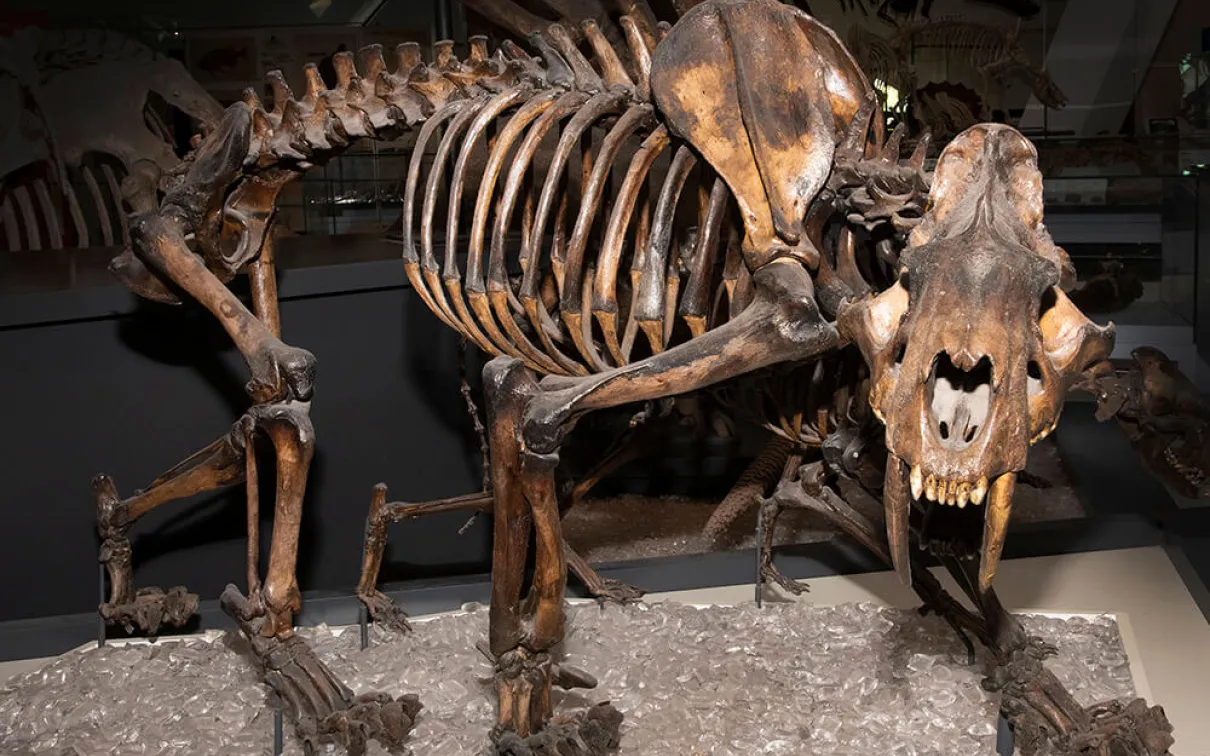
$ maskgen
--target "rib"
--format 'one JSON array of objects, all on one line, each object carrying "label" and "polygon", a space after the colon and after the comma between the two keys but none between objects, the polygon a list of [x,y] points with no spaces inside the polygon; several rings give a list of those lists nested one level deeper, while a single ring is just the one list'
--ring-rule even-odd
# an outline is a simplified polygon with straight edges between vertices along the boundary
[{"label": "rib", "polygon": [[699,229],[688,285],[679,307],[679,313],[688,326],[693,337],[701,336],[707,328],[706,318],[709,302],[710,287],[722,230],[722,223],[727,211],[730,198],[729,190],[721,177],[716,177],[709,198],[704,221]]},{"label": "rib", "polygon": [[[444,322],[455,330],[461,332],[458,319],[450,309],[440,285],[436,283],[437,263],[430,255],[421,260],[417,253],[412,235],[412,224],[416,190],[419,183],[421,166],[428,141],[439,126],[456,115],[467,105],[468,101],[458,101],[442,106],[422,127],[412,152],[404,194],[402,214],[402,254],[408,278],[427,306]],[[492,354],[499,353],[477,342],[480,347]],[[275,110],[279,107],[275,101]],[[434,285],[430,291],[430,282]]]},{"label": "rib", "polygon": [[520,331],[507,308],[507,294],[509,290],[505,262],[506,237],[516,200],[537,148],[549,129],[565,116],[578,112],[589,99],[586,93],[572,92],[562,96],[531,125],[525,138],[515,152],[496,213],[496,221],[493,230],[485,293],[468,289],[468,298],[481,321],[491,321],[498,315],[510,339],[525,343],[525,348],[536,352],[536,349]]},{"label": "rib", "polygon": [[[553,154],[539,198],[531,235],[522,239],[523,254],[532,254],[531,250],[539,248],[545,235],[547,220],[568,159],[576,141],[586,134],[591,124],[604,115],[617,112],[624,105],[625,95],[620,93],[602,93],[591,97],[575,114],[563,132]],[[536,294],[537,287],[535,281],[527,280],[522,283],[522,296]],[[582,189],[581,208],[586,204],[587,190]],[[586,168],[584,176],[584,187],[590,182]],[[584,150],[587,155],[590,151],[586,146]]]},{"label": "rib", "polygon": [[42,214],[46,221],[50,248],[55,249],[62,249],[65,242],[64,235],[58,212],[51,200],[48,188],[43,178],[38,178],[34,183],[35,195],[42,210]]},{"label": "rib", "polygon": [[627,364],[617,340],[617,270],[622,260],[622,245],[626,239],[626,231],[634,212],[634,204],[646,183],[647,173],[670,142],[667,127],[660,126],[647,136],[632,159],[613,208],[598,258],[597,277],[593,289],[593,314],[599,324],[605,338],[605,345],[619,364]]},{"label": "rib", "polygon": [[13,190],[12,195],[21,214],[26,230],[28,249],[37,251],[42,249],[41,235],[33,205],[27,187],[18,184]]},{"label": "rib", "polygon": [[[595,158],[593,171],[581,202],[576,227],[577,232],[583,227],[590,226],[596,214],[602,186],[621,148],[628,138],[640,129],[650,125],[654,121],[653,110],[648,104],[634,105],[622,115],[604,139]],[[583,241],[587,235],[573,232],[567,259],[565,264],[573,267],[583,262]],[[522,287],[522,300],[537,301],[537,276],[528,271]],[[567,137],[578,137],[573,128],[581,126],[572,120],[560,146],[566,146],[569,152],[575,140]],[[558,186],[555,174],[548,174],[546,188],[550,187],[552,192]],[[559,153],[562,158],[557,166],[561,174],[566,158],[566,151]],[[533,317],[537,310],[528,307],[534,327],[539,329],[540,325]],[[538,242],[540,238],[536,229],[532,243]],[[565,307],[562,311],[566,323],[567,312]],[[557,167],[552,162],[552,171]]]},{"label": "rib", "polygon": [[645,333],[654,353],[662,351],[664,347],[663,333],[665,278],[665,268],[672,236],[677,204],[686,179],[697,163],[697,159],[689,145],[681,145],[674,155],[657,201],[654,220],[649,239],[644,251],[636,304],[632,316]]},{"label": "rib", "polygon": [[[462,283],[457,263],[458,229],[459,215],[469,158],[489,124],[503,112],[531,93],[533,89],[528,85],[520,85],[495,96],[479,109],[463,141],[451,179],[448,204],[443,277],[447,291],[459,318],[476,343],[489,340],[481,331],[468,310],[462,294]],[[503,350],[507,340],[497,330],[489,339]],[[456,132],[452,125],[446,139]],[[488,323],[489,331],[494,330],[494,323]],[[430,176],[430,188],[435,187]]]},{"label": "rib", "polygon": [[545,113],[552,105],[568,109],[577,99],[581,102],[588,97],[579,93],[564,93],[557,90],[548,90],[537,95],[519,108],[508,121],[496,140],[485,166],[476,203],[470,236],[466,274],[466,287],[468,291],[485,292],[482,262],[483,239],[497,180],[505,159],[516,140],[534,120]]},{"label": "rib", "polygon": [[90,235],[75,189],[65,175],[62,180],[62,190],[67,202],[70,214],[76,229],[76,248],[84,248],[90,247]]},{"label": "rib", "polygon": [[667,127],[661,125],[646,138],[632,159],[613,208],[599,256],[593,296],[593,313],[602,330],[606,345],[619,365],[625,363],[618,340],[617,327],[618,307],[616,297],[616,281],[622,253],[625,233],[632,217],[636,201],[646,182],[647,175],[653,163],[670,143]]},{"label": "rib", "polygon": [[869,284],[865,279],[861,272],[856,259],[855,244],[855,238],[851,230],[847,226],[840,232],[837,254],[837,275],[853,292],[855,296],[860,297],[872,290]]},{"label": "rib", "polygon": [[21,248],[19,224],[13,206],[11,194],[5,194],[0,202],[0,225],[4,226],[6,241],[9,251],[15,251]]},{"label": "rib", "polygon": [[129,232],[127,218],[126,214],[121,206],[121,199],[122,195],[118,183],[112,169],[108,164],[102,163],[101,169],[104,176],[112,198],[115,205],[116,213],[119,219],[121,228],[121,239],[123,242],[129,238]]}]

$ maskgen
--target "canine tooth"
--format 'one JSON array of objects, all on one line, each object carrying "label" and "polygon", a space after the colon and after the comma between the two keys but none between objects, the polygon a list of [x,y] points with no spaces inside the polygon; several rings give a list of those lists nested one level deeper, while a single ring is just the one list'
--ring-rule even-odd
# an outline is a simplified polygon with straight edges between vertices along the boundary
[{"label": "canine tooth", "polygon": [[928,501],[933,501],[937,500],[937,481],[934,475],[930,474],[925,481],[925,495]]},{"label": "canine tooth", "polygon": [[924,488],[924,484],[922,471],[920,465],[916,465],[912,467],[910,474],[910,482],[912,497],[918,500],[921,498]]},{"label": "canine tooth", "polygon": [[990,493],[985,518],[978,583],[979,594],[987,594],[1001,557],[1011,512],[1012,501],[1016,480],[1016,473],[1005,473],[997,478]]},{"label": "canine tooth", "polygon": [[903,463],[892,454],[888,454],[884,495],[887,518],[887,533],[892,562],[898,575],[905,585],[911,585],[909,546],[910,542],[909,523],[910,502],[902,473]]},{"label": "canine tooth", "polygon": [[957,494],[957,506],[962,509],[966,506],[970,493],[970,483],[964,481],[959,484]]},{"label": "canine tooth", "polygon": [[973,505],[977,505],[981,504],[987,492],[988,482],[986,476],[981,476],[971,489],[970,494],[970,500]]}]

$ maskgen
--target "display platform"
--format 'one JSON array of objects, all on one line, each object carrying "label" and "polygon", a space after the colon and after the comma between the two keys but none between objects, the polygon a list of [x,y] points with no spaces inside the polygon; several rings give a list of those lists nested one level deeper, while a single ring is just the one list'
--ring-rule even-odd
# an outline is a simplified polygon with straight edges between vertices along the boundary
[{"label": "display platform", "polygon": [[[944,623],[905,610],[915,603],[889,572],[813,579],[804,600],[792,601],[769,588],[763,610],[752,605],[752,585],[652,595],[645,606],[599,608],[591,602],[574,608],[566,649],[571,663],[599,676],[598,690],[561,699],[563,707],[609,699],[626,714],[622,753],[805,753],[876,753],[995,753],[996,702],[979,687],[980,669],[968,667],[962,645]],[[0,693],[0,743],[8,753],[265,753],[273,741],[273,716],[268,692],[241,654],[241,638],[214,631],[198,637],[80,648],[12,678]],[[1165,707],[1175,727],[1174,756],[1210,754],[1210,728],[1203,714],[1210,692],[1210,630],[1161,547],[1006,561],[997,580],[1003,600],[1014,612],[1051,615],[1026,619],[1027,628],[1055,643],[1061,653],[1049,666],[1083,703],[1137,693]],[[486,636],[486,612],[481,608],[418,619],[415,632],[406,638],[371,629],[371,648],[360,652],[357,628],[304,628],[323,660],[356,691],[418,692],[426,705],[410,745],[415,754],[478,754],[492,721],[493,701],[481,683],[490,669],[472,645]],[[302,752],[287,732],[286,753]]]},{"label": "display platform", "polygon": [[[729,754],[796,753],[974,754],[995,752],[998,701],[980,687],[982,659],[969,666],[964,646],[943,620],[867,603],[820,607],[804,603],[701,607],[665,602],[627,606],[577,605],[569,615],[572,632],[563,648],[569,663],[598,674],[598,689],[556,696],[556,713],[608,699],[626,715],[620,754],[693,753]],[[205,743],[205,752],[253,756],[272,748],[273,720],[269,690],[256,679],[241,635],[213,634],[201,638],[80,649],[10,682],[0,705],[0,740],[23,753],[127,753],[194,754]],[[325,663],[355,691],[420,692],[426,707],[408,744],[417,753],[446,756],[478,755],[495,718],[489,665],[473,646],[487,636],[487,610],[478,608],[427,618],[405,637],[374,629],[369,649],[360,650],[358,628],[307,628],[302,632]],[[1062,650],[1050,666],[1083,704],[1134,695],[1129,663],[1114,619],[1029,617],[1025,622],[1028,630],[1054,641]],[[287,732],[283,754],[302,753],[301,744]]]}]

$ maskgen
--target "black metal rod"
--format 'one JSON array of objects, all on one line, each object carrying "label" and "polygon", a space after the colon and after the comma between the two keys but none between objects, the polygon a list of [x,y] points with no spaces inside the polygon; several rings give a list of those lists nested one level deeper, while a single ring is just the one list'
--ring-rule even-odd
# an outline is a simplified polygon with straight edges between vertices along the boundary
[{"label": "black metal rod", "polygon": [[756,561],[755,592],[755,602],[758,609],[763,607],[763,576],[764,522],[763,505],[758,510],[756,532],[756,549],[755,547]]},{"label": "black metal rod", "polygon": [[452,12],[449,0],[434,0],[434,29],[437,41],[450,40],[453,38],[452,20]]},{"label": "black metal rod", "polygon": [[[98,574],[99,600],[101,604],[105,603],[107,598],[106,593],[106,565],[102,562],[98,562]],[[106,639],[106,622],[98,607],[97,620],[97,648],[104,647]]]},{"label": "black metal rod", "polygon": [[283,749],[283,723],[282,702],[279,696],[274,712],[274,739],[273,752],[274,756],[281,756]]},{"label": "black metal rod", "polygon": [[368,646],[369,642],[368,633],[368,612],[365,606],[361,605],[358,610],[359,619],[360,641],[360,649],[364,651]]}]

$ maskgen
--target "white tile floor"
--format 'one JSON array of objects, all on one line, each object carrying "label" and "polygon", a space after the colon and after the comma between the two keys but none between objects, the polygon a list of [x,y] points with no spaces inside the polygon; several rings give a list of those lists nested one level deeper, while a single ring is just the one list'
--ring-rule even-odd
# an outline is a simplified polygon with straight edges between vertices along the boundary
[{"label": "white tile floor", "polygon": [[[1108,613],[1117,615],[1139,693],[1152,702],[1162,704],[1175,728],[1174,756],[1210,756],[1210,628],[1162,548],[1146,548],[1004,561],[997,579],[997,589],[1006,607],[1015,612],[1094,614]],[[891,572],[862,575],[821,578],[810,581],[810,593],[798,599],[824,605],[863,601],[907,608],[918,603]],[[741,585],[649,595],[649,601],[670,600],[692,603],[730,604],[753,600],[753,585]],[[0,683],[40,665],[45,660],[26,660],[0,663]],[[779,594],[769,600],[791,600]],[[952,589],[948,576],[938,575]]]}]

